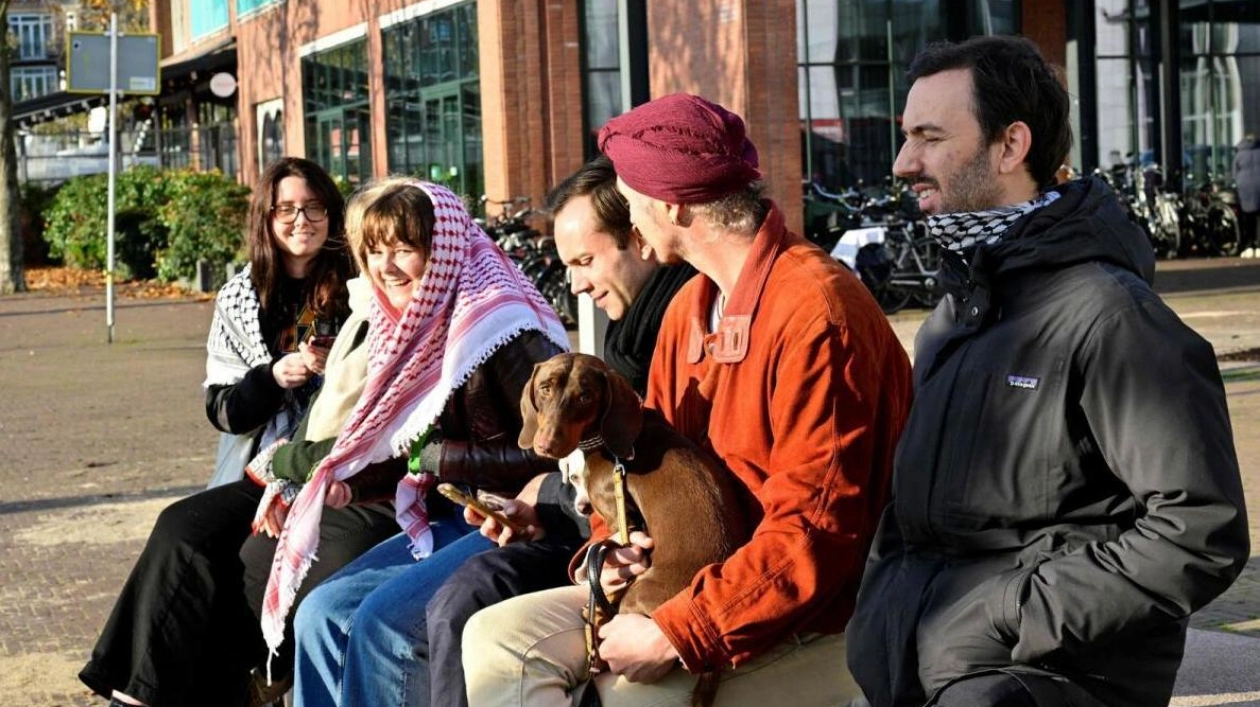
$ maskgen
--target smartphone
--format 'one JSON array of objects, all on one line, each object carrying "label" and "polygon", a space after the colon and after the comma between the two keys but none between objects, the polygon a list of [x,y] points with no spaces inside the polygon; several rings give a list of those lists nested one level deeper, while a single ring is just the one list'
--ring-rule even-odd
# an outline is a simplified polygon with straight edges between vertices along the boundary
[{"label": "smartphone", "polygon": [[524,533],[525,529],[515,522],[510,520],[498,510],[492,508],[470,495],[465,493],[457,487],[449,483],[441,483],[436,487],[439,493],[458,504],[469,507],[486,517],[493,518],[502,525],[510,528],[519,535]]},{"label": "smartphone", "polygon": [[336,335],[323,335],[315,334],[308,338],[308,346],[324,349],[330,349],[333,345],[336,339]]},{"label": "smartphone", "polygon": [[311,328],[311,333],[307,340],[309,346],[325,349],[330,349],[335,341],[338,327],[335,322],[324,319],[315,319]]}]

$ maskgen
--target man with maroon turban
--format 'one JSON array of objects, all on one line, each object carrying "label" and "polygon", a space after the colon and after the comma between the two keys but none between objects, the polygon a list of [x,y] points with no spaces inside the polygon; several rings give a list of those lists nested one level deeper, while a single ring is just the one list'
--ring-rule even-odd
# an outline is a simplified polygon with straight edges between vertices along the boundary
[{"label": "man with maroon turban", "polygon": [[[651,102],[610,121],[600,133],[600,147],[613,163],[635,227],[663,262],[687,261],[701,273],[678,292],[665,315],[650,371],[645,404],[659,411],[684,435],[717,454],[743,489],[755,527],[752,538],[724,562],[707,567],[649,616],[620,614],[601,628],[600,655],[610,667],[592,681],[604,706],[688,704],[696,673],[723,670],[720,705],[836,705],[860,694],[846,670],[842,632],[852,610],[868,548],[888,493],[895,446],[912,397],[908,358],[878,307],[857,279],[820,249],[786,229],[779,207],[763,197],[756,152],[738,116],[703,98],[678,93]],[[581,615],[586,589],[569,587],[519,597],[477,614],[464,630],[464,657],[471,705],[571,705],[587,675]],[[651,540],[638,533],[630,546],[614,552],[601,580],[610,593],[651,564]]]}]

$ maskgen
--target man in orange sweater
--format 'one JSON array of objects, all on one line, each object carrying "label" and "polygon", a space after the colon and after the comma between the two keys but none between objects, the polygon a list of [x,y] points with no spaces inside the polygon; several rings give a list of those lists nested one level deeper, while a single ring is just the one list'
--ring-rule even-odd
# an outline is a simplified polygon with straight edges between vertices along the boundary
[{"label": "man in orange sweater", "polygon": [[[665,316],[649,376],[646,405],[658,410],[687,437],[716,453],[747,493],[756,527],[751,539],[724,562],[704,568],[685,589],[648,616],[620,614],[601,628],[600,654],[610,669],[594,680],[603,706],[687,704],[698,672],[729,669],[720,692],[721,704],[834,705],[859,694],[845,669],[842,631],[852,610],[869,544],[888,494],[894,449],[910,404],[911,390],[909,361],[882,313],[859,281],[823,251],[787,230],[777,205],[763,198],[756,154],[739,117],[700,97],[678,94],[653,101],[609,122],[600,133],[601,148],[614,164],[636,228],[663,263],[688,262],[701,272],[678,293]],[[463,636],[470,703],[477,705],[571,705],[587,672],[580,609],[586,597],[582,587],[568,587],[514,599],[474,615]],[[641,573],[650,561],[651,540],[640,534],[634,546],[619,551],[604,577],[610,589],[624,576]]]}]

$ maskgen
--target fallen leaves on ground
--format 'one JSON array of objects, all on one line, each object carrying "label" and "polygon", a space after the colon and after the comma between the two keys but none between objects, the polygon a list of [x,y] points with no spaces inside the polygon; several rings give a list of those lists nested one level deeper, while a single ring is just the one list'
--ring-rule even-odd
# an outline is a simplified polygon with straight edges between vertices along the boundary
[{"label": "fallen leaves on ground", "polygon": [[[97,270],[86,270],[77,268],[50,266],[29,266],[24,269],[28,290],[57,295],[77,295],[95,293],[104,289],[106,285],[104,272]],[[114,283],[117,296],[133,299],[155,299],[170,298],[208,300],[213,298],[214,294],[193,292],[176,283],[164,283],[154,280],[134,280]]]}]

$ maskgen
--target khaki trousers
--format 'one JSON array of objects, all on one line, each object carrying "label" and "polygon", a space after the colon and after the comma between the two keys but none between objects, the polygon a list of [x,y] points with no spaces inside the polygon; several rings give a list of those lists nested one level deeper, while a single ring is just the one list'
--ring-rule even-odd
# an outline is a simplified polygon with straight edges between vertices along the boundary
[{"label": "khaki trousers", "polygon": [[[467,623],[463,636],[463,652],[469,704],[479,707],[574,707],[580,699],[587,665],[581,610],[588,596],[585,587],[565,587],[521,596],[481,610]],[[784,643],[736,670],[724,672],[714,707],[763,707],[780,704],[795,707],[833,707],[862,695],[847,670],[843,635],[813,635]],[[638,684],[608,673],[594,679],[603,707],[687,707],[697,678],[679,667],[654,684]]]}]

